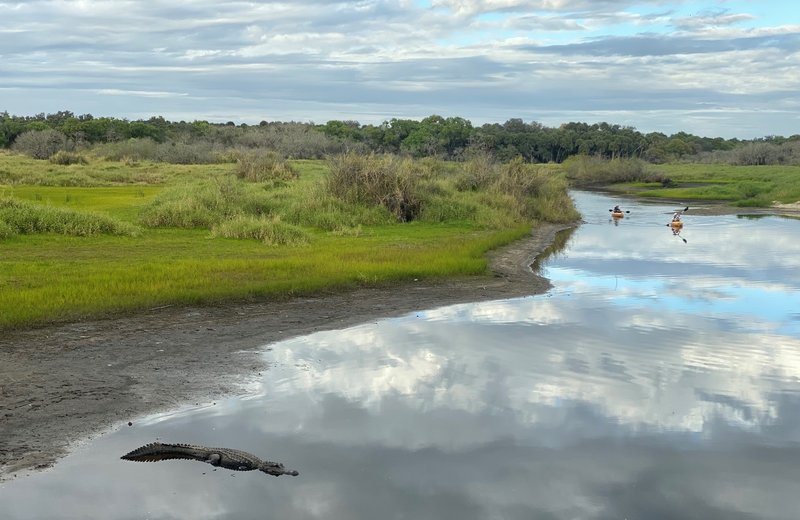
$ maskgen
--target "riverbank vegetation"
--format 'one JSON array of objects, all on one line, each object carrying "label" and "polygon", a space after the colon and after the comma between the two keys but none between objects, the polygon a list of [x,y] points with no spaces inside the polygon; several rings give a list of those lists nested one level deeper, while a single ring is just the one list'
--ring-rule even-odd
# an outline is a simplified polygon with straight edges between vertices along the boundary
[{"label": "riverbank vegetation", "polygon": [[732,206],[745,207],[768,207],[778,203],[795,203],[800,201],[800,165],[752,165],[746,166],[711,164],[690,164],[684,163],[657,165],[650,165],[638,159],[624,159],[608,160],[586,157],[574,157],[563,163],[566,175],[572,185],[578,187],[603,189],[638,197],[687,201],[691,200],[720,201]]},{"label": "riverbank vegetation", "polygon": [[0,154],[0,315],[0,328],[24,327],[53,321],[72,320],[165,305],[204,304],[246,298],[280,298],[323,291],[417,279],[481,274],[486,270],[485,252],[526,235],[537,222],[569,222],[580,218],[568,196],[566,179],[557,171],[518,160],[503,164],[483,156],[461,163],[429,159],[419,160],[386,155],[345,153],[322,160],[287,160],[278,156],[242,159],[234,153],[228,163],[177,165],[129,159],[113,161],[84,152],[84,162],[61,164],[6,152]]}]

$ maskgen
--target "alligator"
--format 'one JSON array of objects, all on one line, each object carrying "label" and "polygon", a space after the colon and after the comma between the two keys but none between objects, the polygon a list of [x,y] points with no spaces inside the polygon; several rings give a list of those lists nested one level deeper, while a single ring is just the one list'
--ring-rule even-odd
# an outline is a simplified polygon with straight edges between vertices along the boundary
[{"label": "alligator", "polygon": [[247,452],[235,449],[208,447],[184,444],[173,444],[154,442],[136,449],[122,456],[123,460],[150,462],[175,459],[198,460],[215,466],[238,471],[249,471],[258,470],[274,476],[286,475],[297,476],[299,471],[285,469],[284,464],[263,460]]}]

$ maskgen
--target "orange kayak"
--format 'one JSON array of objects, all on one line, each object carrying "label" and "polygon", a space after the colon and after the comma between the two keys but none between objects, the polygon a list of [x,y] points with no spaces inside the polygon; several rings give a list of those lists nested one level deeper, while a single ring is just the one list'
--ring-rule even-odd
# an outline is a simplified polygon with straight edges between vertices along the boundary
[{"label": "orange kayak", "polygon": [[612,217],[615,218],[622,218],[624,217],[624,213],[622,212],[612,212]]},{"label": "orange kayak", "polygon": [[683,222],[681,221],[673,221],[669,224],[674,228],[682,228],[683,226]]}]

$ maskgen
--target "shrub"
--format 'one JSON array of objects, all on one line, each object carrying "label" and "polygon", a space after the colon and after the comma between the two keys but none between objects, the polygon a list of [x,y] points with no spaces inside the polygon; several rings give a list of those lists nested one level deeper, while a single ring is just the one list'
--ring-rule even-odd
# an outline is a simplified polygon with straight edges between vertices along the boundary
[{"label": "shrub", "polygon": [[545,174],[525,163],[521,157],[517,157],[511,161],[499,167],[499,174],[496,179],[494,185],[496,189],[503,193],[512,195],[520,199],[526,197],[535,197],[541,194],[542,189],[547,181]]},{"label": "shrub", "polygon": [[471,159],[464,163],[461,173],[457,177],[456,184],[456,188],[461,191],[476,191],[485,189],[496,180],[497,176],[496,166],[491,157],[487,154],[475,154]]},{"label": "shrub", "polygon": [[162,143],[157,145],[155,161],[176,164],[210,164],[219,162],[219,157],[214,147],[208,143],[190,143],[192,144],[173,142]]},{"label": "shrub", "polygon": [[372,154],[367,156],[350,153],[336,156],[329,160],[330,173],[327,185],[329,193],[347,202],[381,206],[389,210],[398,221],[407,222],[415,219],[421,211],[422,203],[418,193],[418,184],[421,173],[420,167],[413,160],[384,155],[380,156]]},{"label": "shrub", "polygon": [[333,138],[316,129],[313,125],[293,122],[273,123],[263,126],[246,128],[237,138],[234,144],[250,148],[256,148],[272,150],[284,157],[295,159],[320,159],[332,154],[344,153],[348,146],[359,146],[354,144],[345,145],[340,139]]},{"label": "shrub", "polygon": [[241,152],[236,155],[235,159],[236,163],[235,174],[241,179],[253,182],[277,181],[287,181],[296,178],[298,175],[295,169],[285,159],[275,152],[270,152],[257,151],[253,152]]},{"label": "shrub", "polygon": [[147,160],[156,161],[158,144],[150,138],[134,138],[129,140],[103,144],[95,147],[94,150],[97,155],[109,161],[117,161],[134,162]]},{"label": "shrub", "polygon": [[571,157],[563,162],[567,178],[573,186],[600,186],[617,183],[641,181],[648,181],[650,176],[644,161],[636,158],[619,158],[610,160],[595,156],[580,155]]},{"label": "shrub", "polygon": [[37,131],[28,131],[21,134],[16,138],[12,147],[15,151],[31,157],[35,159],[47,159],[60,150],[64,150],[68,149],[68,140],[66,136],[59,131],[51,129],[46,129]]},{"label": "shrub", "polygon": [[49,161],[52,163],[61,165],[84,164],[88,164],[87,159],[82,155],[77,153],[61,150],[50,156]]},{"label": "shrub", "polygon": [[733,164],[740,165],[757,165],[778,164],[782,163],[781,148],[771,143],[759,142],[755,142],[740,146],[733,151]]},{"label": "shrub", "polygon": [[103,144],[95,147],[95,153],[99,156],[111,161],[123,161],[130,163],[140,161],[149,161],[176,164],[210,164],[221,162],[221,156],[220,149],[209,143],[203,141],[192,143],[185,143],[173,141],[158,143],[150,138],[134,138],[123,141]]}]

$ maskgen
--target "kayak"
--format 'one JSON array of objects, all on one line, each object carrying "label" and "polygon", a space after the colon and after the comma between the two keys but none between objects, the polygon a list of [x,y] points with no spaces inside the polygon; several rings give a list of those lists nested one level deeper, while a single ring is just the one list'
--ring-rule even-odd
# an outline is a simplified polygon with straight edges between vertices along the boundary
[{"label": "kayak", "polygon": [[622,218],[624,217],[624,213],[622,212],[613,212],[611,213],[613,218]]},{"label": "kayak", "polygon": [[669,224],[674,228],[682,228],[683,226],[683,222],[681,221],[673,221]]}]

